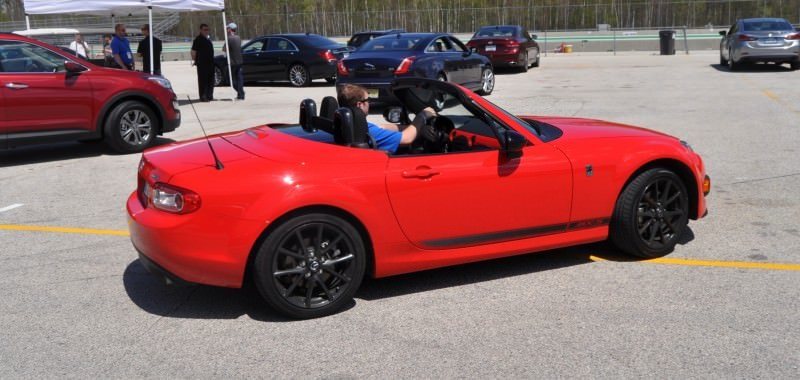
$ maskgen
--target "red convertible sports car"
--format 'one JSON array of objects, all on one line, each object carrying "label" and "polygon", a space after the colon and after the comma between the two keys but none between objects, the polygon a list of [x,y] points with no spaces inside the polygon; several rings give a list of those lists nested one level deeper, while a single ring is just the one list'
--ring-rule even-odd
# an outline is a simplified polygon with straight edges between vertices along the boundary
[{"label": "red convertible sports car", "polygon": [[335,99],[325,98],[317,115],[315,102],[306,99],[301,105],[299,124],[273,124],[150,149],[143,154],[138,171],[138,188],[127,201],[131,238],[143,265],[168,283],[185,282],[237,288],[252,280],[270,307],[292,318],[313,318],[337,312],[350,303],[364,276],[381,277],[610,239],[622,251],[641,257],[655,257],[671,252],[691,219],[705,217],[710,181],[700,157],[683,141],[654,131],[602,121],[576,118],[514,116],[461,86],[433,80],[414,78],[396,80],[390,88],[404,106],[383,113],[391,123],[432,106],[438,116],[427,121],[439,138],[413,144],[392,155],[372,148],[363,113],[337,106]]}]

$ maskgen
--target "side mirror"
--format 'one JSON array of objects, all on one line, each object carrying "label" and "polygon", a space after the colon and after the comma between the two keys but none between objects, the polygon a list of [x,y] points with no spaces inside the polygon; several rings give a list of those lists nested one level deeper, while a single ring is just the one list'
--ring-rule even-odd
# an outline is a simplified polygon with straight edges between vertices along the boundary
[{"label": "side mirror", "polygon": [[538,39],[538,35],[534,34],[533,34],[529,36],[532,37],[530,38],[534,40]]},{"label": "side mirror", "polygon": [[724,36],[728,35],[727,34],[727,32],[725,31],[719,31],[719,35]]},{"label": "side mirror", "polygon": [[520,158],[523,154],[523,148],[527,145],[527,141],[524,136],[515,131],[511,130],[507,130],[501,134],[502,142],[504,145],[504,151],[506,155],[509,159]]},{"label": "side mirror", "polygon": [[388,107],[383,110],[383,115],[386,121],[390,123],[395,124],[401,123],[402,119],[403,119],[402,115],[403,111],[401,107]]},{"label": "side mirror", "polygon": [[67,73],[77,74],[78,73],[85,71],[86,69],[85,67],[79,64],[72,61],[65,61],[64,64],[65,69]]}]

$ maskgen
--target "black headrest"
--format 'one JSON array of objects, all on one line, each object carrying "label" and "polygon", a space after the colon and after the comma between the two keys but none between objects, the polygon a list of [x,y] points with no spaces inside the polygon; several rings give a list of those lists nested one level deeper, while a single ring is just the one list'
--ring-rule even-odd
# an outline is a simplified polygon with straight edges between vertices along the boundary
[{"label": "black headrest", "polygon": [[334,114],[339,106],[338,102],[336,98],[331,96],[327,96],[322,99],[322,101],[319,116],[330,120],[334,120]]},{"label": "black headrest", "polygon": [[313,121],[317,116],[317,112],[316,103],[311,99],[304,99],[301,103],[300,108],[299,123],[302,127],[304,131],[311,133],[312,132],[316,132],[316,128],[314,125]]},{"label": "black headrest", "polygon": [[350,108],[342,107],[337,109],[334,115],[334,136],[337,143],[348,146],[363,148],[369,148],[368,126],[367,125],[366,115],[358,108]]}]

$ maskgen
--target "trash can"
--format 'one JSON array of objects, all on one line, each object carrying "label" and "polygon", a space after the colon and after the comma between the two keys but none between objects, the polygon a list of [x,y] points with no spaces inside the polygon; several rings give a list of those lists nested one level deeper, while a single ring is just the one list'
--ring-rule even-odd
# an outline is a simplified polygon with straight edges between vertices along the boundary
[{"label": "trash can", "polygon": [[675,55],[675,38],[676,32],[673,30],[659,30],[660,51],[660,55]]}]

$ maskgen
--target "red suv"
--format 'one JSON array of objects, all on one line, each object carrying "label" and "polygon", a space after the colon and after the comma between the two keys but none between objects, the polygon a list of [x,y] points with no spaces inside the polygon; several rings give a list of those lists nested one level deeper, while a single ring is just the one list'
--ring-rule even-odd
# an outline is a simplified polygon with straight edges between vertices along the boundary
[{"label": "red suv", "polygon": [[179,126],[181,117],[176,96],[168,79],[143,73],[99,67],[79,58],[65,54],[55,46],[14,34],[0,33],[0,149],[67,140],[105,140],[113,150],[123,153],[139,152],[150,146],[158,135],[175,130]]}]

